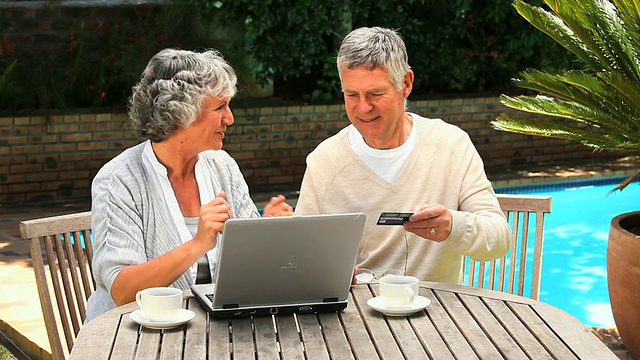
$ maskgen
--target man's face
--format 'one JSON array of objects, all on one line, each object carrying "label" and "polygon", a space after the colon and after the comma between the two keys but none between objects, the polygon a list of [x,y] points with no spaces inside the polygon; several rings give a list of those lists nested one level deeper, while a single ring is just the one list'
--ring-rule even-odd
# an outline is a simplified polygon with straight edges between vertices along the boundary
[{"label": "man's face", "polygon": [[373,148],[382,149],[394,148],[402,144],[406,138],[404,134],[405,100],[412,88],[413,72],[410,71],[404,76],[402,90],[397,90],[391,80],[386,69],[382,68],[377,68],[373,70],[367,70],[364,66],[351,69],[341,68],[342,83],[346,112],[350,121],[362,135],[366,143]]}]

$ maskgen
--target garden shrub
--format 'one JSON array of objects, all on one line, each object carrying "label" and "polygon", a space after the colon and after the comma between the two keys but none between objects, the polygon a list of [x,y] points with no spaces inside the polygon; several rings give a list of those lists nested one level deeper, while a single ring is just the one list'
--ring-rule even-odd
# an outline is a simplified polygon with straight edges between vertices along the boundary
[{"label": "garden shrub", "polygon": [[[165,47],[197,48],[217,48],[239,73],[240,98],[246,95],[253,86],[272,85],[276,96],[284,99],[318,103],[338,101],[341,97],[335,58],[341,40],[351,29],[362,26],[382,26],[398,29],[407,43],[410,63],[416,74],[412,96],[506,91],[513,75],[529,67],[552,71],[572,68],[571,58],[553,41],[536,30],[516,13],[509,0],[426,0],[388,1],[352,0],[175,0],[169,5],[140,6],[124,5],[116,11],[111,8],[75,8],[74,16],[61,18],[56,26],[66,29],[68,36],[60,43],[52,42],[39,54],[31,29],[33,24],[0,8],[0,19],[6,26],[0,37],[0,110],[90,107],[124,107],[130,90],[152,54]],[[46,11],[61,12],[59,8],[52,7]],[[542,5],[542,1],[530,1],[535,5]]]}]

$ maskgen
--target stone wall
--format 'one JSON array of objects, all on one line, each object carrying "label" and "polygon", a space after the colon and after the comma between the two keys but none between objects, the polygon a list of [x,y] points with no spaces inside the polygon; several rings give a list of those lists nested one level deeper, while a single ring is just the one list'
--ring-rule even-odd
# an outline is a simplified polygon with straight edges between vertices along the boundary
[{"label": "stone wall", "polygon": [[[91,180],[101,166],[124,149],[138,143],[129,130],[127,116],[121,113],[72,113],[64,115],[34,116],[0,116],[0,205],[33,202],[64,201],[89,198]],[[253,192],[268,190],[297,190],[305,169],[305,157],[320,141],[334,134],[348,124],[343,105],[322,105],[318,106],[301,106],[246,108],[233,108],[236,122],[229,128],[224,147],[238,162]],[[414,101],[410,103],[411,110],[426,117],[438,117],[457,125],[469,133],[487,167],[535,164],[555,161],[574,160],[606,155],[606,153],[595,153],[589,148],[559,140],[501,132],[492,129],[489,123],[500,113],[507,110],[496,97],[475,97],[471,98]]]}]

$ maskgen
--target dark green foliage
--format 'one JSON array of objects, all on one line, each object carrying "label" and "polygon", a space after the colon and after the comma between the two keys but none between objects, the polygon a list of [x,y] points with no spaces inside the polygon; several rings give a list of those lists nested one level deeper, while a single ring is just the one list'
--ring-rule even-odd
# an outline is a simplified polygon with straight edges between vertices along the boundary
[{"label": "dark green foliage", "polygon": [[517,15],[508,0],[409,0],[405,1],[329,0],[175,0],[170,6],[131,6],[124,19],[97,21],[93,13],[85,9],[78,10],[78,22],[66,25],[70,28],[68,43],[58,51],[43,53],[38,66],[28,66],[23,44],[16,42],[7,45],[0,36],[0,71],[4,71],[15,58],[19,64],[3,78],[3,94],[11,94],[12,101],[0,103],[0,109],[28,109],[108,106],[122,108],[133,85],[152,54],[165,47],[179,47],[188,49],[213,48],[219,49],[239,74],[240,97],[245,97],[256,86],[273,84],[275,96],[315,103],[327,103],[341,98],[339,80],[335,64],[335,57],[341,40],[351,29],[362,26],[381,26],[399,29],[408,47],[410,63],[416,73],[413,97],[434,93],[455,93],[505,90],[515,73],[530,67],[552,70],[570,69],[572,57],[551,39],[539,32]]},{"label": "dark green foliage", "polygon": [[[108,10],[103,10],[105,17],[98,17],[99,10],[91,8],[80,8],[73,13],[75,17],[67,16],[56,25],[68,29],[66,42],[52,42],[45,47],[34,43],[36,37],[43,36],[30,34],[27,22],[10,24],[14,27],[27,26],[20,35],[22,41],[0,42],[0,67],[8,61],[17,61],[17,65],[1,83],[0,110],[31,109],[59,109],[83,107],[105,107],[124,108],[132,86],[138,79],[150,57],[162,48],[174,46],[189,47],[195,44],[192,28],[193,10],[178,7],[172,8],[123,6],[116,17],[112,17]],[[54,8],[50,10],[36,9],[41,12],[55,13],[66,9]]]},{"label": "dark green foliage", "polygon": [[189,0],[195,4],[208,4],[208,15],[243,22],[245,31],[244,50],[262,66],[253,69],[258,82],[275,81],[277,95],[292,97],[303,95],[307,100],[316,101],[339,97],[339,82],[335,65],[335,56],[341,40],[351,29],[362,26],[380,26],[399,29],[407,45],[411,64],[415,72],[414,95],[437,93],[500,91],[507,87],[512,76],[525,68],[535,66],[547,69],[566,69],[572,66],[569,56],[554,42],[536,31],[531,25],[519,18],[508,0],[461,0],[444,2],[440,0],[378,1],[356,0],[329,0],[320,2],[311,0],[266,1],[260,0]]},{"label": "dark green foliage", "polygon": [[546,68],[567,69],[571,64],[568,57],[562,53],[561,48],[547,38],[541,36],[530,25],[518,18],[510,4],[510,0],[456,1],[456,7],[442,9],[442,2],[434,0],[422,6],[430,16],[424,21],[426,28],[412,30],[407,41],[413,56],[412,62],[418,73],[423,72],[428,75],[417,85],[420,92],[433,91],[439,92],[454,91],[470,92],[488,90],[492,91],[504,90],[513,74],[528,67],[535,66]]},{"label": "dark green foliage", "polygon": [[242,38],[239,48],[245,52],[247,58],[241,66],[248,71],[259,86],[273,82],[276,94],[286,97],[298,97],[302,95],[326,101],[338,93],[339,88],[334,63],[336,50],[342,37],[351,28],[343,21],[348,9],[344,0],[288,0],[280,1],[258,0],[231,0],[227,1],[187,0],[191,3],[205,9],[202,15],[206,18],[217,18],[224,24],[233,28],[235,33]]},{"label": "dark green foliage", "polygon": [[0,75],[0,108],[5,108],[10,106],[12,99],[19,95],[15,91],[16,87],[12,78],[11,74],[17,63],[17,59],[14,59]]}]

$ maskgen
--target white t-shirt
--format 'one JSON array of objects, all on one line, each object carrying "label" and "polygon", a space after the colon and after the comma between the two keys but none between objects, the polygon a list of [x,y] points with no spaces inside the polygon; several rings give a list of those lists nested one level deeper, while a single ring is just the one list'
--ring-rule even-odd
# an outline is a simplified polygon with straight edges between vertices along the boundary
[{"label": "white t-shirt", "polygon": [[398,147],[391,149],[376,149],[369,146],[364,140],[362,136],[354,126],[348,128],[348,137],[349,145],[362,161],[379,176],[390,183],[394,183],[404,167],[416,143],[416,132],[414,125],[406,141]]}]

